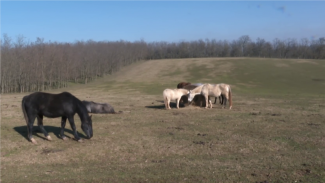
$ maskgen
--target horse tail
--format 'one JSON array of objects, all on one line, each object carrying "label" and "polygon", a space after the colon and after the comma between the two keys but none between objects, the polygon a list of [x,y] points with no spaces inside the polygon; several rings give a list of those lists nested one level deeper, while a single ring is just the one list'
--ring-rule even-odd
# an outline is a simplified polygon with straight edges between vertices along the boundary
[{"label": "horse tail", "polygon": [[232,94],[230,86],[229,87],[229,92],[228,90],[229,100],[229,109],[233,108],[232,107]]},{"label": "horse tail", "polygon": [[28,118],[25,107],[25,99],[26,101],[25,97],[23,97],[22,102],[22,110],[24,115],[24,119],[25,119],[27,126],[28,124]]}]

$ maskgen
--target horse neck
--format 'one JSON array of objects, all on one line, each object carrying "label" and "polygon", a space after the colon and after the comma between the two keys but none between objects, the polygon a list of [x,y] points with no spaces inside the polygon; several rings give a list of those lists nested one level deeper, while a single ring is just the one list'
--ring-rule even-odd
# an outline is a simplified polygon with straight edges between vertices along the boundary
[{"label": "horse neck", "polygon": [[199,86],[192,90],[193,92],[197,93],[201,93],[201,92],[203,85]]},{"label": "horse neck", "polygon": [[76,111],[80,118],[82,123],[86,122],[89,116],[88,117],[88,112],[86,107],[85,106],[82,102],[77,102],[77,111]]}]

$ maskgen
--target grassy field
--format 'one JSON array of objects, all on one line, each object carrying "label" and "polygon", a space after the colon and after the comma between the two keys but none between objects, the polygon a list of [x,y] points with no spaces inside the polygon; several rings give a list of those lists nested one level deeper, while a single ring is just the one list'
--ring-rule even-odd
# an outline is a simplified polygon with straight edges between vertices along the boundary
[{"label": "grassy field", "polygon": [[[1,182],[56,182],[207,182],[325,182],[325,60],[241,58],[196,58],[187,59],[152,60],[131,65],[110,76],[85,85],[79,85],[64,89],[50,91],[51,93],[70,92],[82,100],[91,100],[97,102],[106,102],[112,105],[116,111],[125,111],[121,114],[93,114],[93,123],[94,137],[90,140],[86,139],[81,143],[75,141],[68,124],[64,133],[71,138],[66,142],[59,138],[60,118],[52,119],[44,118],[44,125],[54,141],[47,141],[41,132],[35,131],[34,138],[38,141],[37,145],[28,142],[26,125],[20,108],[22,97],[28,94],[9,94],[1,95]],[[227,83],[232,86],[233,96],[233,110],[223,109],[216,103],[211,110],[193,106],[175,109],[175,102],[172,103],[172,110],[165,110],[161,92],[166,88],[175,88],[180,81],[196,83]],[[80,127],[80,119],[75,115],[76,125],[81,137],[85,137]]]}]

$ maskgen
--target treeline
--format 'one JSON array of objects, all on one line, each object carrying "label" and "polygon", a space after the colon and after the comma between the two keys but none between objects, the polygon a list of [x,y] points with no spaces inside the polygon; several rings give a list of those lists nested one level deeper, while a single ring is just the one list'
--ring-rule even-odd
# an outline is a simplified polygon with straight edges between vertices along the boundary
[{"label": "treeline", "polygon": [[147,55],[146,51],[148,46],[143,42],[134,42],[132,43],[123,41],[111,42],[78,41],[74,43],[68,43],[46,42],[39,37],[35,42],[26,42],[23,36],[19,36],[15,42],[5,34],[1,42],[1,93],[21,92],[44,91],[50,89],[67,87],[69,83],[85,83],[107,74],[111,74],[117,71],[122,67],[140,60],[146,59]]},{"label": "treeline", "polygon": [[325,38],[311,41],[304,39],[298,41],[294,39],[289,39],[284,41],[276,39],[271,42],[258,38],[255,42],[251,40],[249,36],[242,36],[238,39],[233,41],[222,40],[214,40],[182,41],[177,43],[157,42],[147,43],[143,41],[130,42],[126,41],[117,41],[113,42],[107,41],[98,42],[92,41],[78,41],[71,43],[45,42],[44,39],[39,38],[34,42],[27,42],[23,36],[18,36],[14,41],[8,36],[4,34],[1,40],[1,93],[22,92],[44,91],[49,89],[67,87],[69,83],[86,83],[97,78],[117,71],[122,67],[141,60],[173,58],[225,57],[254,57],[287,58],[320,59],[325,59]]},{"label": "treeline", "polygon": [[275,39],[271,42],[266,41],[263,39],[259,38],[255,41],[252,41],[249,36],[246,35],[232,41],[222,40],[217,41],[216,39],[208,40],[210,39],[187,42],[170,43],[166,42],[160,42],[148,43],[148,58],[151,59],[174,58],[189,58],[212,57],[257,57],[280,58],[290,58],[313,59],[325,59],[325,37],[310,41],[307,39],[302,39],[298,41],[295,39],[290,39],[284,40]]}]

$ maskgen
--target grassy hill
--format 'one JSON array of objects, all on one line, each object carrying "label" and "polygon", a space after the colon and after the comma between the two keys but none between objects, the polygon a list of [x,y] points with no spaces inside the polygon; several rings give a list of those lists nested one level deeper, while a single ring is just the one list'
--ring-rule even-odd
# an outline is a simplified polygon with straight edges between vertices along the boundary
[{"label": "grassy hill", "polygon": [[109,77],[101,86],[106,88],[117,87],[138,89],[147,94],[160,94],[163,89],[167,87],[174,88],[180,81],[186,81],[194,83],[228,83],[235,87],[237,91],[246,93],[284,95],[282,94],[307,95],[322,95],[325,87],[325,60],[282,59],[244,58],[202,58],[200,59],[179,59],[157,60],[148,61],[129,66],[123,69],[112,77]]},{"label": "grassy hill", "polygon": [[[26,140],[27,130],[20,107],[22,97],[28,94],[6,94],[1,96],[1,181],[6,182],[325,182],[325,141],[324,137],[325,127],[325,60],[242,58],[196,58],[194,59],[177,59],[144,61],[124,68],[119,72],[85,85],[78,85],[64,89],[49,91],[53,93],[69,91],[80,99],[109,103],[118,111],[125,111],[121,114],[93,114],[94,137],[90,140],[85,139],[83,143],[74,141],[70,126],[66,126],[65,134],[71,139],[65,142],[59,138],[60,126],[60,119],[44,118],[44,125],[54,141],[48,142],[39,131],[33,135],[39,144],[35,145]],[[172,102],[172,110],[165,110],[161,92],[166,88],[176,88],[176,84],[183,81],[198,83],[227,83],[232,86],[233,96],[233,110],[221,109],[220,104],[214,104],[212,109],[189,106],[177,110]],[[80,136],[84,137],[77,114],[75,120]]]}]

